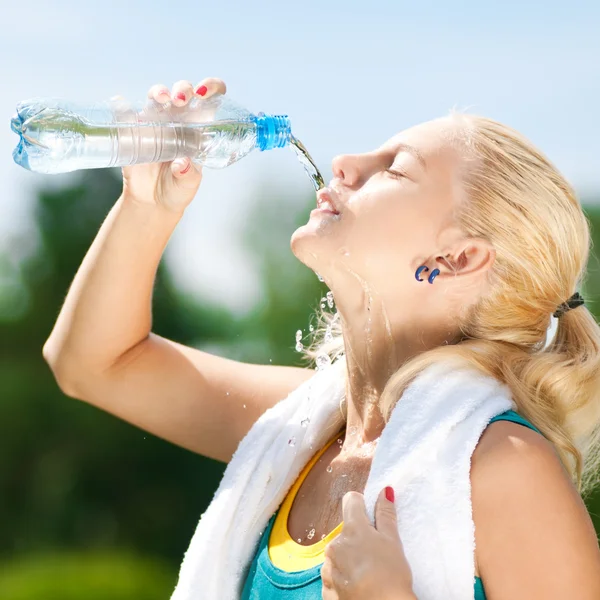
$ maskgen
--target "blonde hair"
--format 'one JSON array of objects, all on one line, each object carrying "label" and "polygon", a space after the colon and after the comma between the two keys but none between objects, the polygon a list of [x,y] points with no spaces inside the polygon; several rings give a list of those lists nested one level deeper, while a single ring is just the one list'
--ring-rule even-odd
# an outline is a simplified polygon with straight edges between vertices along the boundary
[{"label": "blonde hair", "polygon": [[[488,239],[496,250],[496,260],[489,273],[490,293],[484,297],[461,318],[460,327],[463,337],[457,344],[445,345],[426,351],[407,360],[389,380],[379,400],[381,410],[386,420],[405,389],[419,372],[438,360],[452,360],[459,366],[468,364],[510,386],[519,413],[533,423],[554,446],[583,497],[597,484],[600,461],[600,327],[585,305],[571,310],[560,317],[554,342],[542,352],[551,314],[582,285],[591,246],[590,225],[573,190],[553,165],[524,136],[508,127],[485,117],[452,114],[462,127],[460,140],[467,152],[466,168],[461,175],[465,196],[454,215],[466,236]],[[312,341],[303,351],[303,359],[311,363],[319,356],[334,361],[346,353],[338,314],[329,312],[322,303]]]}]

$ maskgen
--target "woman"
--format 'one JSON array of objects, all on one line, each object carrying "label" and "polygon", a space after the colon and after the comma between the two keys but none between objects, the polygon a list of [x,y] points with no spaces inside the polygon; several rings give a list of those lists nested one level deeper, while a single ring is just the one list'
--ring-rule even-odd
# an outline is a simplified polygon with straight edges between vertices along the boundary
[{"label": "woman", "polygon": [[[324,315],[320,342],[306,354],[345,359],[344,429],[318,448],[270,521],[243,578],[243,596],[247,598],[417,598],[396,520],[394,489],[381,490],[372,527],[361,499],[375,450],[397,401],[418,373],[444,357],[455,356],[509,386],[517,411],[503,410],[485,430],[472,455],[470,478],[475,540],[473,596],[479,599],[600,598],[600,553],[596,536],[580,495],[591,487],[598,465],[597,443],[600,420],[600,329],[574,291],[584,275],[590,244],[589,225],[568,183],[532,145],[511,129],[484,118],[454,115],[405,130],[371,153],[334,158],[332,186],[317,193],[320,210],[292,235],[291,250],[304,264],[320,274],[335,296],[338,312],[332,319]],[[80,267],[43,352],[62,390],[185,448],[227,463],[259,417],[316,375],[311,369],[244,364],[180,345],[151,333],[151,294],[157,266],[169,238],[201,183],[201,171],[186,159],[172,163],[140,165],[123,169],[123,191]],[[194,95],[226,93],[223,81],[207,78],[196,88],[182,80],[170,91],[160,84],[151,88],[149,98],[183,107]],[[281,578],[317,572],[308,584],[275,586],[257,565],[261,552]],[[551,314],[559,316],[559,328],[544,347]]]}]

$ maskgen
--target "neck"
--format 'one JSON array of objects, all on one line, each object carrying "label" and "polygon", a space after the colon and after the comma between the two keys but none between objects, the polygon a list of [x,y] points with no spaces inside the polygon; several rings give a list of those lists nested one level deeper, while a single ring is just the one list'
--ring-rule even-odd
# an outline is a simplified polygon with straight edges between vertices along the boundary
[{"label": "neck", "polygon": [[345,448],[351,449],[378,439],[383,430],[385,423],[380,407],[381,396],[389,380],[399,370],[401,366],[417,355],[444,344],[453,343],[454,335],[449,331],[427,334],[421,327],[407,324],[393,332],[384,310],[372,304],[364,315],[349,322],[340,311],[340,319],[344,338],[347,376],[345,395],[347,411]]}]

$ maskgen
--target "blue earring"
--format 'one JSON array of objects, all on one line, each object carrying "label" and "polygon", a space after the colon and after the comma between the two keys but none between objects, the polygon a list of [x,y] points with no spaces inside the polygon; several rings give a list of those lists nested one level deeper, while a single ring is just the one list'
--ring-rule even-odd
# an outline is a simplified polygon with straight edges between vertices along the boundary
[{"label": "blue earring", "polygon": [[[419,276],[423,271],[427,271],[429,270],[427,266],[423,265],[416,270],[415,275],[417,281],[424,281]],[[433,284],[434,279],[439,275],[440,271],[440,270],[436,268],[431,273],[428,279],[429,284]]]}]

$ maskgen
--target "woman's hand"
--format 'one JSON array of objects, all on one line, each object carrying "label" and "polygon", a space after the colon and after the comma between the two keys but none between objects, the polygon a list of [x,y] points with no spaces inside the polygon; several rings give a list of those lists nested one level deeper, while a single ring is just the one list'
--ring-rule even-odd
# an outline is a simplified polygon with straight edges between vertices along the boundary
[{"label": "woman's hand", "polygon": [[385,497],[385,489],[380,493],[375,510],[375,528],[371,524],[366,513],[363,495],[357,492],[348,492],[343,499],[343,530],[325,549],[325,560],[321,572],[323,585],[322,592],[323,600],[416,600],[412,588],[412,574],[404,553],[402,543],[399,537],[392,488],[385,488],[391,492],[391,501]]},{"label": "woman's hand", "polygon": [[[123,176],[123,194],[128,200],[141,204],[153,204],[181,214],[195,197],[202,179],[201,168],[196,165],[187,157],[169,162],[139,164],[122,168]],[[162,105],[171,102],[174,107],[183,107],[195,96],[207,98],[215,94],[226,94],[226,85],[221,79],[207,78],[194,87],[189,81],[182,80],[175,83],[171,92],[163,85],[154,85],[149,89],[148,98]]]}]

